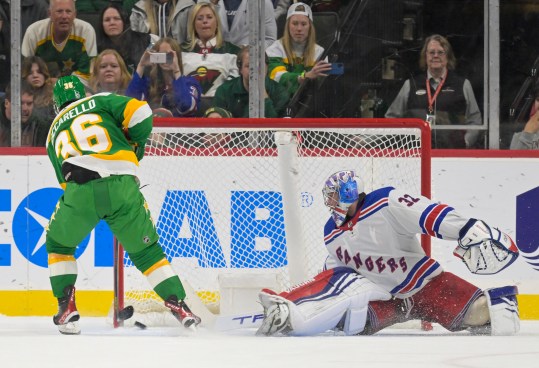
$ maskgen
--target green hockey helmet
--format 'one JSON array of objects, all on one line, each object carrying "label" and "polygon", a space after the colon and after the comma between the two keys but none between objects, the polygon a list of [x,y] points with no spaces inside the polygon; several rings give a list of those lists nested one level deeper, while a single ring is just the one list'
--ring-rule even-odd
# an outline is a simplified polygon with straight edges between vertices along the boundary
[{"label": "green hockey helmet", "polygon": [[86,96],[85,88],[81,81],[80,81],[78,77],[71,75],[59,78],[55,84],[53,90],[53,100],[57,113],[64,107],[69,103],[80,99]]}]

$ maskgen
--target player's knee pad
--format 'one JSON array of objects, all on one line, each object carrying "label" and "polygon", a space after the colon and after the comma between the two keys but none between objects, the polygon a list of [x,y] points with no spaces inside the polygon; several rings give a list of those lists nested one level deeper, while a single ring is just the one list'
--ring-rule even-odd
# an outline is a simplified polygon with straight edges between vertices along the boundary
[{"label": "player's knee pad", "polygon": [[454,255],[461,259],[468,268],[471,273],[478,274],[495,274],[506,268],[514,262],[518,256],[518,249],[512,239],[506,234],[496,228],[492,228],[482,221],[472,219],[462,228],[457,247],[454,249]]},{"label": "player's knee pad", "polygon": [[490,317],[490,321],[491,335],[512,335],[518,333],[520,329],[520,322],[517,297],[518,291],[517,286],[504,286],[506,287],[493,288],[484,290],[484,294],[487,298]]}]

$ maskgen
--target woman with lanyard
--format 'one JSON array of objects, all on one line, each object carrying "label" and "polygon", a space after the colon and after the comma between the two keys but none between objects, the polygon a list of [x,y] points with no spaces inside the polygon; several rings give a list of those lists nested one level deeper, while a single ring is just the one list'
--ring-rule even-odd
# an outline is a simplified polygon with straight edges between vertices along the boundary
[{"label": "woman with lanyard", "polygon": [[425,40],[421,53],[419,63],[421,69],[426,71],[410,78],[404,84],[384,116],[388,118],[419,118],[425,120],[433,127],[432,138],[432,148],[475,148],[478,144],[479,130],[446,130],[436,129],[436,125],[482,125],[481,114],[469,81],[455,73],[456,60],[451,46],[447,39],[440,35],[432,35]]}]

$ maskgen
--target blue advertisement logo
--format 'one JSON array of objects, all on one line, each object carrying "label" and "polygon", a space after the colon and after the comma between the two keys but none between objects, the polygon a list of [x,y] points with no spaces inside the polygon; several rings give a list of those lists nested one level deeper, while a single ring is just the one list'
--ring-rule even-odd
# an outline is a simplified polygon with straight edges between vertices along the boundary
[{"label": "blue advertisement logo", "polygon": [[[13,235],[15,244],[22,255],[32,263],[41,267],[47,268],[48,264],[47,260],[48,256],[45,245],[46,235],[46,227],[58,200],[63,193],[63,190],[56,188],[45,188],[33,192],[22,201],[16,210],[13,219]],[[88,245],[89,235],[79,245],[74,257],[79,257],[84,251]]]},{"label": "blue advertisement logo", "polygon": [[[287,265],[287,253],[282,196],[279,192],[256,191],[231,191],[230,203],[230,252],[225,256],[215,221],[204,191],[168,191],[160,212],[156,226],[161,245],[165,248],[168,258],[192,257],[197,259],[199,266],[205,268],[277,268]],[[20,202],[14,212],[12,229],[14,244],[20,253],[34,265],[44,268],[48,268],[48,255],[46,249],[46,228],[57,203],[63,192],[60,188],[43,188],[33,192]],[[113,236],[105,221],[100,221],[94,231],[94,267],[109,267],[113,265]],[[12,244],[0,244],[0,266],[11,266]],[[11,190],[1,190],[0,195],[0,211],[11,212]],[[75,255],[77,259],[88,247],[90,238],[90,234],[78,245]],[[310,204],[311,200],[307,195],[301,200]]]},{"label": "blue advertisement logo", "polygon": [[[228,267],[237,268],[278,268],[287,264],[286,241],[282,200],[282,194],[275,192],[253,191],[232,191],[230,209],[231,213],[230,234],[230,261]],[[167,191],[157,223],[157,231],[160,237],[160,243],[166,249],[168,258],[195,257],[198,261],[199,266],[205,268],[218,268],[227,267],[227,263],[207,198],[203,191]],[[256,245],[259,239],[265,239],[269,245],[268,249],[261,249]],[[190,235],[186,237],[181,235],[184,228],[189,228]],[[265,213],[267,217],[261,218],[256,216],[257,211]]]},{"label": "blue advertisement logo", "polygon": [[527,192],[521,194],[517,196],[516,207],[517,218],[516,225],[516,242],[521,255],[535,270],[539,271],[539,228],[538,224],[539,204],[539,186]]}]

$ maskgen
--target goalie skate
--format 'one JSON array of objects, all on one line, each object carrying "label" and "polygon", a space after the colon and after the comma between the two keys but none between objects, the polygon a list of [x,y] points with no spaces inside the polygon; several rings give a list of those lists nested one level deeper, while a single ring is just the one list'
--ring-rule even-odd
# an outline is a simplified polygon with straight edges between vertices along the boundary
[{"label": "goalie skate", "polygon": [[58,302],[59,310],[57,314],[53,317],[54,324],[58,326],[59,333],[72,335],[76,334],[80,334],[81,330],[78,321],[81,318],[77,310],[75,300],[75,286],[67,286],[64,290],[64,297],[58,298]]},{"label": "goalie skate", "polygon": [[169,308],[173,314],[184,327],[190,329],[194,330],[201,322],[201,318],[192,313],[188,306],[183,301],[178,301],[175,296],[170,296],[165,302],[165,306]]},{"label": "goalie skate", "polygon": [[284,303],[277,303],[268,307],[265,311],[265,317],[261,325],[257,331],[256,335],[260,335],[271,336],[276,334],[281,333],[285,334],[291,330],[289,322],[289,318],[290,314],[288,306]]}]

